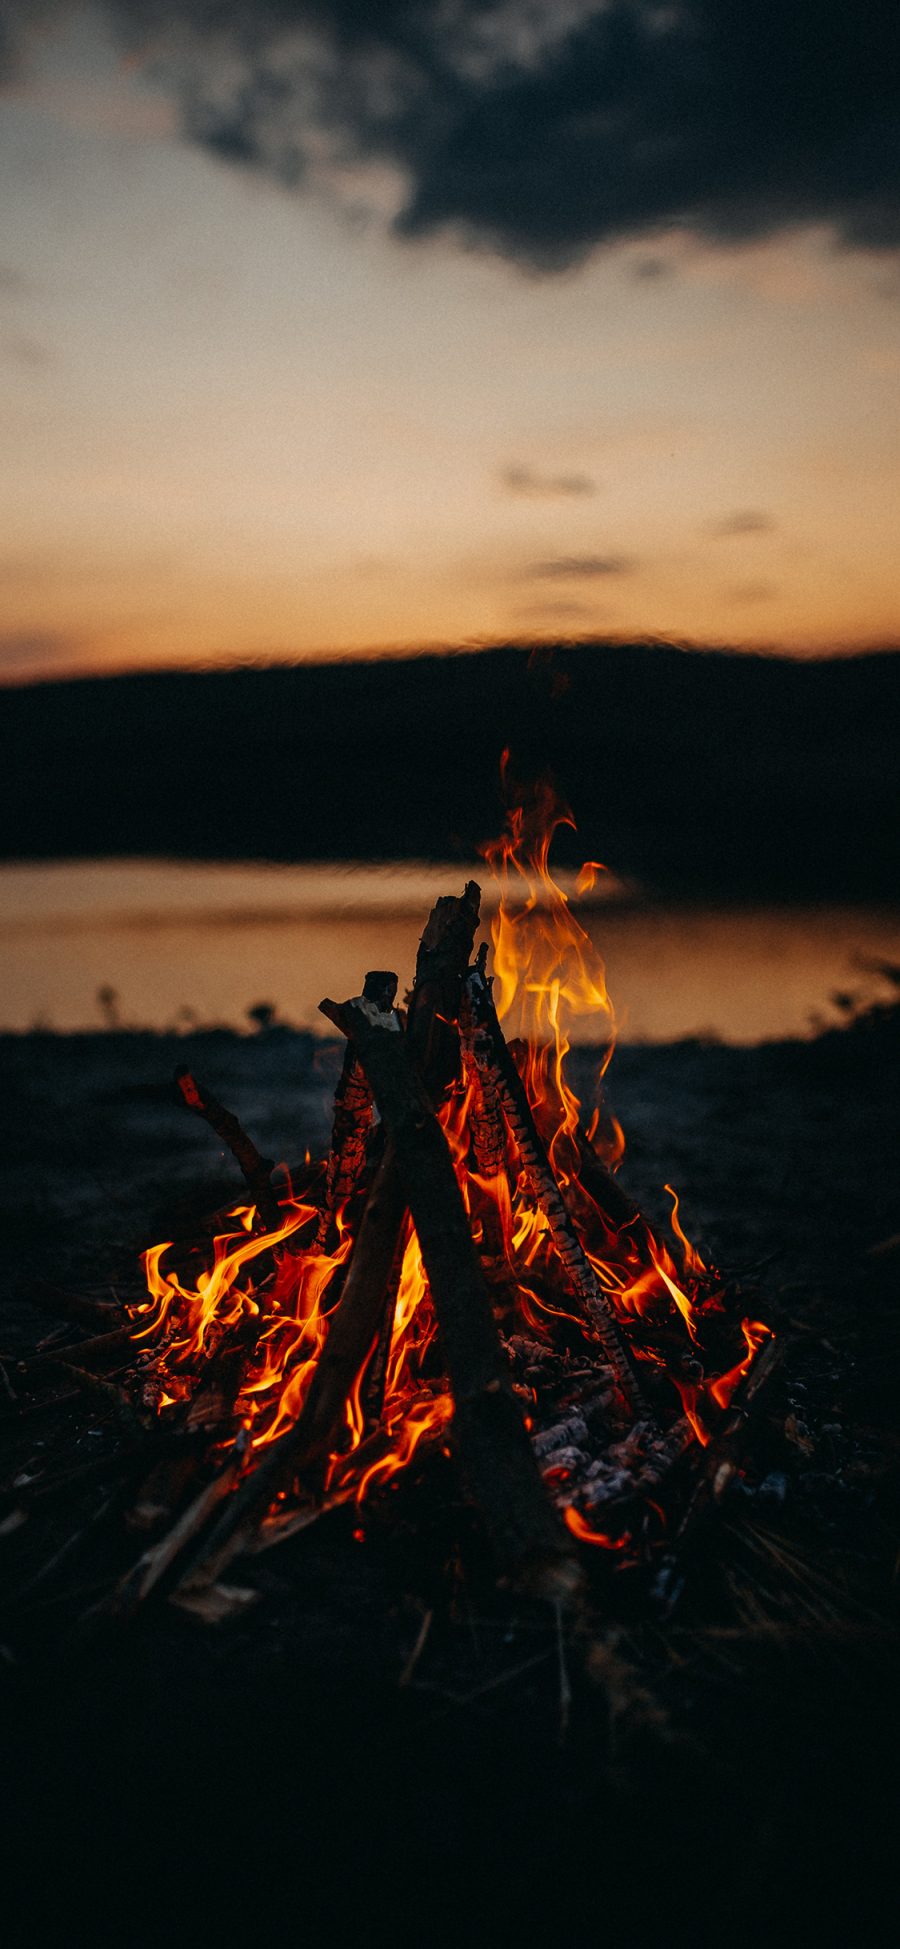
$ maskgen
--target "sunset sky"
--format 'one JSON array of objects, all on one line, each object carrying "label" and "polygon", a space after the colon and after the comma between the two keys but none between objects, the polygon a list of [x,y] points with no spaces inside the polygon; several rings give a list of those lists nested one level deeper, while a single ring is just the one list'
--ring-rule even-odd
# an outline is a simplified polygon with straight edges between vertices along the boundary
[{"label": "sunset sky", "polygon": [[18,0],[0,40],[0,679],[10,681],[128,668],[542,636],[645,635],[815,651],[900,641],[900,581],[896,569],[900,460],[900,208],[897,119],[900,30],[896,6],[689,0],[682,5],[506,0],[501,4],[192,4],[131,0],[89,7]]}]

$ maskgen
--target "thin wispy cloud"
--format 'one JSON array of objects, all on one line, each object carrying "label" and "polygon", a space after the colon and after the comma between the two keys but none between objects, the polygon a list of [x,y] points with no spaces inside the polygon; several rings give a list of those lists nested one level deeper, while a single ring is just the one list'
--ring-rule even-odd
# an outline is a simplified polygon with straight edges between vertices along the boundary
[{"label": "thin wispy cloud", "polygon": [[623,556],[571,555],[547,559],[533,564],[524,571],[527,578],[545,580],[605,579],[628,575],[634,571],[636,564],[632,558]]},{"label": "thin wispy cloud", "polygon": [[776,529],[776,523],[773,517],[764,510],[746,509],[732,512],[705,524],[704,533],[716,538],[738,538],[770,533]]},{"label": "thin wispy cloud", "polygon": [[560,600],[560,601],[529,605],[516,610],[515,619],[517,623],[529,625],[549,625],[559,622],[566,624],[580,621],[597,620],[596,612],[591,606],[575,601]]},{"label": "thin wispy cloud", "polygon": [[588,497],[598,493],[597,484],[593,478],[582,472],[543,473],[526,466],[512,464],[500,470],[500,483],[509,494],[526,498],[573,498]]},{"label": "thin wispy cloud", "polygon": [[776,599],[780,592],[775,585],[764,581],[752,581],[734,586],[726,592],[726,598],[732,603],[738,606],[763,604]]}]

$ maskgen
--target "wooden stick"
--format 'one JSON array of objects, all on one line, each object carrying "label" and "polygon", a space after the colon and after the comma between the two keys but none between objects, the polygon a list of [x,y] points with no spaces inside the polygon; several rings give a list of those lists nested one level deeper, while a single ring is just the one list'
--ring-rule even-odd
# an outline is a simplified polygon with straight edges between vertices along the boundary
[{"label": "wooden stick", "polygon": [[43,1364],[55,1364],[70,1357],[77,1357],[80,1364],[85,1358],[92,1358],[109,1353],[131,1341],[134,1333],[134,1323],[127,1323],[107,1332],[68,1345],[44,1349],[26,1357],[17,1364],[30,1370]]},{"label": "wooden stick", "polygon": [[[326,1248],[336,1211],[353,1193],[360,1182],[365,1165],[367,1145],[372,1123],[373,1106],[371,1088],[352,1050],[348,1045],[335,1095],[332,1139],[326,1175],[325,1194],[313,1248],[322,1253]],[[364,978],[363,998],[380,1009],[391,1009],[396,995],[398,979],[395,973],[387,971],[369,971]]]},{"label": "wooden stick", "polygon": [[386,1023],[373,1021],[355,1004],[324,1001],[320,1010],[353,1041],[370,1081],[396,1159],[420,1245],[439,1324],[454,1404],[452,1435],[462,1466],[493,1536],[500,1560],[512,1576],[551,1596],[570,1599],[581,1578],[555,1511],[544,1489],[519,1408],[508,1379],[500,1341],[449,1149],[405,1039],[390,1033]]},{"label": "wooden stick", "polygon": [[[508,1134],[495,1082],[485,1066],[476,1060],[475,1045],[478,1029],[469,979],[463,984],[459,1022],[464,1076],[471,1087],[470,1120],[473,1146],[479,1172],[486,1177],[493,1177],[507,1170]],[[487,980],[485,970],[487,946],[484,942],[476,964],[480,977]]]},{"label": "wooden stick", "polygon": [[608,1299],[587,1257],[554,1176],[547,1153],[537,1129],[525,1088],[503,1037],[492,1000],[488,978],[478,966],[470,971],[467,984],[475,1027],[471,1042],[473,1062],[497,1095],[536,1200],[545,1217],[571,1293],[582,1306],[595,1329],[607,1360],[613,1369],[621,1396],[632,1413],[649,1416]]},{"label": "wooden stick", "polygon": [[436,1106],[460,1072],[459,1012],[463,984],[479,920],[480,889],[476,882],[467,882],[461,899],[443,895],[435,904],[419,944],[414,987],[408,1013],[407,1032],[411,1054],[427,1084],[433,1102]]},{"label": "wooden stick", "polygon": [[274,1161],[261,1156],[235,1115],[227,1110],[209,1091],[202,1087],[187,1066],[179,1066],[175,1072],[175,1080],[183,1101],[193,1112],[204,1119],[232,1152],[252,1195],[259,1217],[268,1231],[278,1230],[283,1222],[283,1216],[271,1184]]}]

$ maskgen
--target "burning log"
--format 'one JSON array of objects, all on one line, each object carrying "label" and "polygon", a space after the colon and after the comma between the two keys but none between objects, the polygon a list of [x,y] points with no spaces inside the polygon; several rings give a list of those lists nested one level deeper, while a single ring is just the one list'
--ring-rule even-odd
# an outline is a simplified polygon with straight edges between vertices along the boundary
[{"label": "burning log", "polygon": [[473,1062],[486,1085],[495,1091],[529,1180],[534,1197],[546,1219],[570,1289],[594,1326],[606,1357],[614,1371],[623,1402],[635,1414],[648,1414],[607,1298],[586,1255],[556,1181],[523,1084],[504,1039],[493,1004],[489,982],[480,966],[471,969],[466,985],[475,1029],[470,1043]]},{"label": "burning log", "polygon": [[[473,1147],[479,1171],[485,1177],[493,1177],[506,1170],[508,1144],[506,1127],[495,1082],[485,1063],[479,1063],[475,1048],[478,1024],[469,980],[463,986],[460,1010],[460,1031],[464,1073],[471,1089],[470,1120]],[[475,966],[479,977],[487,983],[486,970],[487,943],[483,943]]]},{"label": "burning log", "polygon": [[[463,984],[460,1002],[459,1023],[463,1073],[469,1092],[469,1122],[472,1144],[479,1175],[488,1181],[502,1177],[509,1181],[507,1130],[497,1092],[490,1077],[476,1062],[474,1047],[477,1028],[468,981]],[[484,1250],[487,1255],[500,1259],[504,1251],[503,1225],[496,1201],[474,1179],[470,1184],[470,1199],[473,1215],[481,1225]],[[483,943],[477,958],[477,968],[484,976],[487,944]]]},{"label": "burning log", "polygon": [[[371,1129],[373,1104],[371,1087],[353,1051],[348,1045],[335,1095],[332,1140],[327,1170],[324,1200],[316,1235],[315,1249],[325,1251],[336,1213],[358,1187],[365,1167],[367,1145]],[[364,978],[363,998],[380,1010],[391,1009],[395,998],[398,984],[396,973],[371,970]]]},{"label": "burning log", "polygon": [[544,1491],[519,1408],[508,1381],[501,1345],[449,1150],[404,1039],[393,1033],[391,1017],[378,1020],[355,1003],[322,1002],[321,1011],[351,1038],[367,1074],[393,1149],[418,1237],[435,1306],[454,1403],[453,1436],[463,1466],[494,1537],[500,1556],[513,1574],[535,1580],[545,1595],[571,1596],[579,1578],[554,1511]]},{"label": "burning log", "polygon": [[250,1191],[259,1216],[267,1230],[276,1231],[282,1224],[282,1214],[271,1184],[274,1162],[260,1154],[236,1116],[225,1108],[208,1090],[201,1086],[188,1067],[180,1066],[175,1073],[176,1085],[186,1106],[205,1120],[231,1151],[238,1164]]},{"label": "burning log", "polygon": [[437,899],[419,944],[414,985],[409,1005],[407,1028],[410,1049],[436,1106],[460,1072],[459,1010],[465,973],[471,955],[480,912],[480,889],[476,882],[467,882],[461,900],[449,895]]}]

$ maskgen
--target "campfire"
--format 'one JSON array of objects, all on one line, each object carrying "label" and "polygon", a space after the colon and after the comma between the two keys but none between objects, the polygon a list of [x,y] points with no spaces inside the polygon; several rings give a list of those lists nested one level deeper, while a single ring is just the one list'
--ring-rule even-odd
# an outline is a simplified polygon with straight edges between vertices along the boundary
[{"label": "campfire", "polygon": [[[421,935],[413,987],[400,1008],[394,973],[369,972],[359,997],[320,1006],[346,1040],[328,1157],[291,1172],[262,1157],[238,1121],[188,1069],[176,1078],[184,1105],[209,1123],[239,1164],[248,1191],[202,1239],[161,1242],[145,1253],[146,1294],[126,1308],[133,1359],[119,1402],[153,1452],[130,1517],[158,1535],[118,1584],[105,1611],[127,1617],[157,1587],[202,1616],[220,1616],[235,1595],[221,1575],[233,1558],[266,1548],[342,1504],[353,1505],[363,1536],[368,1513],[437,1449],[457,1463],[463,1495],[487,1528],[498,1573],[516,1586],[565,1603],[579,1590],[589,1561],[648,1564],[662,1588],[677,1540],[736,1473],[747,1404],[773,1364],[774,1337],[686,1237],[673,1189],[670,1243],[644,1216],[617,1177],[625,1139],[601,1100],[586,1123],[565,1072],[572,1021],[589,1016],[592,1039],[604,1048],[598,1089],[614,1046],[614,1022],[601,962],[548,865],[553,832],[571,816],[544,787],[510,812],[506,835],[485,853],[501,894],[489,942],[478,944],[480,887],[438,900]],[[576,884],[585,892],[601,868],[590,862]]]}]

